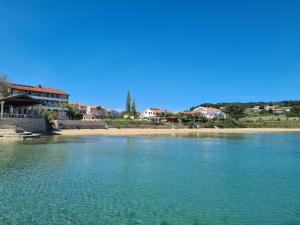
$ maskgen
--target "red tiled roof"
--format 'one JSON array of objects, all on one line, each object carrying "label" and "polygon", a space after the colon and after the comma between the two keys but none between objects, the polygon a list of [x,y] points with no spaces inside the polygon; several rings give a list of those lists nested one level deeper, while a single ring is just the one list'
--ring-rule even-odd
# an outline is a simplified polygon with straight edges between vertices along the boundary
[{"label": "red tiled roof", "polygon": [[209,111],[218,112],[222,111],[220,109],[209,107],[199,107],[194,110],[197,110],[198,108],[202,108],[208,110]]},{"label": "red tiled roof", "polygon": [[65,92],[61,90],[39,86],[22,85],[10,83],[8,85],[9,88],[17,90],[26,91],[40,92],[45,93],[59,94],[64,95],[70,95]]},{"label": "red tiled roof", "polygon": [[166,110],[155,108],[151,108],[149,109],[155,113],[161,113],[166,112]]},{"label": "red tiled roof", "polygon": [[206,109],[212,111],[216,112],[220,112],[222,110],[219,109],[207,107]]}]

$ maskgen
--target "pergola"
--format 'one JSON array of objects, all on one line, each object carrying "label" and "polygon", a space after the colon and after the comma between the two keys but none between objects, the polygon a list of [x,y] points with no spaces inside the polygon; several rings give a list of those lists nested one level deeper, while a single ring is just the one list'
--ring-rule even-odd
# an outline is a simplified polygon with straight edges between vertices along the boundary
[{"label": "pergola", "polygon": [[0,116],[3,117],[4,107],[5,105],[15,107],[28,107],[32,106],[41,105],[42,103],[42,101],[37,99],[35,99],[25,94],[21,94],[23,95],[17,95],[13,96],[5,97],[0,98],[1,108],[0,112]]}]

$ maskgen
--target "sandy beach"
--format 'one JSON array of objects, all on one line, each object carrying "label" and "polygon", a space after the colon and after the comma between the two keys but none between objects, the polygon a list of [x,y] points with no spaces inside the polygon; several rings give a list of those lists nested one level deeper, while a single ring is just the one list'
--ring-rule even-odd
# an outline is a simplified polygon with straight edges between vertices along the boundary
[{"label": "sandy beach", "polygon": [[273,128],[244,128],[222,129],[209,129],[205,128],[199,129],[138,129],[133,129],[67,129],[58,131],[57,134],[66,136],[87,135],[100,135],[123,136],[127,136],[150,135],[167,135],[186,134],[209,133],[271,133],[294,132],[300,132],[300,129]]}]

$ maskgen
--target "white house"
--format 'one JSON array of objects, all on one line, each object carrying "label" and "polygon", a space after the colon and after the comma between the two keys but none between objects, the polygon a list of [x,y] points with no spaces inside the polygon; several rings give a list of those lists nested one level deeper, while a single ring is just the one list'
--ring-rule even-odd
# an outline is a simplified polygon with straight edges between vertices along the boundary
[{"label": "white house", "polygon": [[219,109],[207,107],[198,107],[196,108],[191,112],[198,113],[202,114],[205,117],[209,119],[215,118],[219,117],[217,118],[226,118],[226,114]]},{"label": "white house", "polygon": [[156,108],[148,108],[150,109],[146,109],[141,115],[142,120],[143,119],[146,118],[150,119],[151,118],[164,118],[166,116],[167,110]]}]

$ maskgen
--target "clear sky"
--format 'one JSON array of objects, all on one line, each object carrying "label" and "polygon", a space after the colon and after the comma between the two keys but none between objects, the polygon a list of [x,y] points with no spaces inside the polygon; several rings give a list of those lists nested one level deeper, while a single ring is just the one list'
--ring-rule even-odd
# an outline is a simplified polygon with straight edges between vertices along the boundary
[{"label": "clear sky", "polygon": [[83,102],[93,105],[102,105],[109,108],[124,108],[126,92],[130,90],[136,99],[138,110],[142,110],[147,107],[160,107],[172,110],[181,110],[204,102],[277,100],[300,99],[300,0],[294,0],[235,0],[188,1],[165,0],[108,0],[104,1],[72,0],[0,0],[0,71],[9,75],[11,81],[26,84],[40,84],[65,90],[71,95],[71,100]]}]

